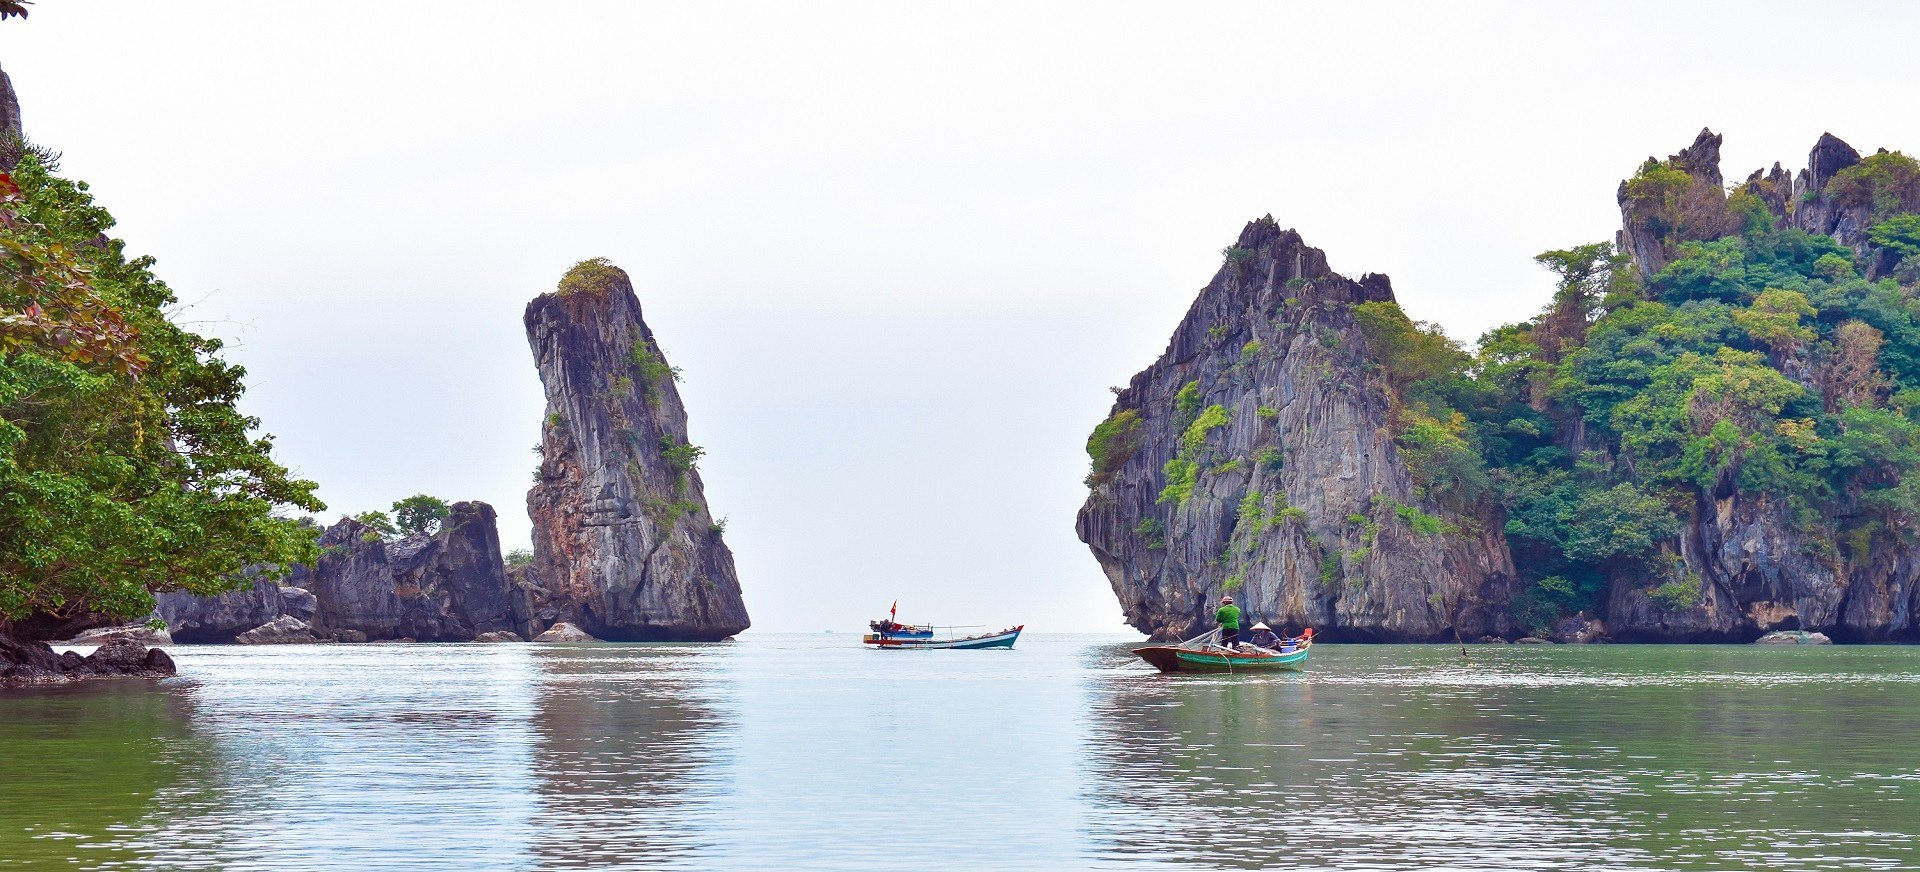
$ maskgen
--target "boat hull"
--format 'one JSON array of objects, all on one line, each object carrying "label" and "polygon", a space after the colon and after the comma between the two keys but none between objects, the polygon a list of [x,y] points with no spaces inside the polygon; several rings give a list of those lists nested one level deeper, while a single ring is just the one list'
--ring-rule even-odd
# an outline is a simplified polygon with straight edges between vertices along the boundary
[{"label": "boat hull", "polygon": [[863,643],[884,650],[974,650],[992,648],[1012,648],[1023,628],[1023,624],[998,633],[952,639],[907,638],[869,634],[863,637]]},{"label": "boat hull", "polygon": [[1311,647],[1301,647],[1291,652],[1255,655],[1238,653],[1230,654],[1218,649],[1198,649],[1175,646],[1147,646],[1133,651],[1146,662],[1163,672],[1227,673],[1248,671],[1303,670]]}]

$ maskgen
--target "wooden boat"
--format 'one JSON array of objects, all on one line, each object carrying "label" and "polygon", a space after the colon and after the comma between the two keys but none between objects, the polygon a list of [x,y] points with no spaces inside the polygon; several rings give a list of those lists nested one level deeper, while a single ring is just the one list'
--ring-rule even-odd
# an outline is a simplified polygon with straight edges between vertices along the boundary
[{"label": "wooden boat", "polygon": [[1012,648],[1024,626],[1018,625],[998,632],[952,638],[935,639],[930,632],[926,635],[899,635],[878,631],[864,635],[862,640],[864,644],[887,650],[908,650],[953,649],[963,650],[993,648]]},{"label": "wooden boat", "polygon": [[1303,669],[1308,658],[1313,635],[1309,628],[1299,637],[1283,640],[1278,649],[1265,649],[1245,644],[1231,649],[1218,644],[1218,630],[1175,645],[1155,645],[1134,649],[1134,653],[1164,673],[1185,672],[1223,673]]}]

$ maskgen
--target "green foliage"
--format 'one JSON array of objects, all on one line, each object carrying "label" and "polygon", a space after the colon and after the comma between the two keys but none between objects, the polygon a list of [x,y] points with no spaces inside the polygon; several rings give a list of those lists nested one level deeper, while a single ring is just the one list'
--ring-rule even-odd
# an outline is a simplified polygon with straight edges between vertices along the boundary
[{"label": "green foliage", "polygon": [[1331,585],[1342,579],[1344,575],[1343,553],[1335,549],[1321,559],[1319,579],[1323,585]]},{"label": "green foliage", "polygon": [[1229,592],[1237,590],[1244,586],[1245,580],[1245,575],[1244,571],[1237,571],[1227,577],[1224,581],[1222,586],[1223,590]]},{"label": "green foliage", "polygon": [[1177,505],[1184,504],[1190,497],[1197,480],[1199,465],[1190,461],[1177,457],[1168,460],[1163,467],[1163,472],[1166,483],[1155,501],[1160,504],[1173,503]]},{"label": "green foliage", "polygon": [[395,538],[401,535],[399,528],[385,511],[369,510],[353,516],[354,520],[369,528],[369,532],[362,537],[364,541],[375,541],[387,538]]},{"label": "green foliage", "polygon": [[1644,226],[1663,241],[1711,238],[1720,235],[1733,221],[1727,210],[1723,192],[1713,185],[1688,173],[1683,169],[1669,162],[1649,160],[1626,182],[1624,209],[1629,222]]},{"label": "green foliage", "polygon": [[1685,572],[1679,577],[1661,584],[1649,591],[1650,599],[1664,609],[1671,611],[1678,611],[1690,608],[1699,603],[1703,590],[1703,579],[1693,572]]},{"label": "green foliage", "polygon": [[404,535],[415,535],[436,533],[451,511],[449,505],[441,499],[423,494],[417,494],[392,503],[395,524]]},{"label": "green foliage", "polygon": [[670,434],[663,434],[660,438],[661,456],[676,473],[684,480],[686,474],[697,468],[698,460],[704,453],[704,449],[689,442],[682,442]]},{"label": "green foliage", "polygon": [[1255,362],[1263,351],[1263,343],[1257,340],[1250,340],[1242,346],[1240,357],[1240,364],[1247,365]]},{"label": "green foliage", "polygon": [[519,569],[532,565],[533,560],[533,552],[529,549],[522,548],[509,551],[504,555],[504,565],[508,570]]},{"label": "green foliage", "polygon": [[290,510],[321,511],[312,482],[295,479],[271,458],[272,438],[254,433],[260,422],[237,411],[246,371],[219,358],[222,342],[190,332],[168,318],[176,297],[152,272],[152,258],[127,258],[123,242],[105,237],[114,220],[79,184],[56,178],[30,153],[0,185],[0,619],[59,618],[95,611],[132,619],[152,609],[151,592],[177,589],[212,595],[247,582],[238,573],[244,565],[311,563],[318,558],[317,530],[283,514]]},{"label": "green foliage", "polygon": [[604,257],[595,257],[578,262],[566,272],[556,287],[556,293],[563,296],[579,293],[605,293],[618,281],[624,278],[624,273]]},{"label": "green foliage", "polygon": [[624,273],[604,257],[595,257],[578,262],[565,273],[556,288],[556,293],[563,296],[579,293],[605,293],[619,280],[624,279]]},{"label": "green foliage", "polygon": [[1869,238],[1874,245],[1894,250],[1904,257],[1912,257],[1920,254],[1920,215],[1910,214],[1902,214],[1875,225],[1869,229]]},{"label": "green foliage", "polygon": [[1143,423],[1138,410],[1125,409],[1116,412],[1095,428],[1086,443],[1086,449],[1093,465],[1085,483],[1091,488],[1109,481],[1137,451],[1143,438]]},{"label": "green foliage", "polygon": [[1230,330],[1228,326],[1224,325],[1216,325],[1209,328],[1206,334],[1207,338],[1210,342],[1218,342],[1225,338],[1229,334]]},{"label": "green foliage", "polygon": [[[1809,304],[1806,296],[1798,291],[1768,289],[1757,295],[1747,308],[1733,310],[1732,317],[1734,323],[1754,340],[1784,354],[1788,354],[1816,337],[1816,332],[1802,323],[1803,319],[1814,317],[1817,313]],[[1835,260],[1851,276],[1851,262],[1835,255],[1824,255],[1815,262],[1816,270],[1825,264],[1828,272],[1837,272],[1831,261]]]},{"label": "green foliage", "polygon": [[1850,206],[1867,206],[1875,218],[1898,212],[1920,212],[1920,162],[1899,152],[1883,152],[1867,156],[1858,163],[1837,172],[1827,183],[1825,193],[1839,204]]},{"label": "green foliage", "polygon": [[[663,387],[670,382],[681,381],[682,370],[667,363],[657,346],[645,337],[635,338],[629,353],[629,359],[640,384],[645,387],[649,402],[658,403]],[[616,386],[614,390],[623,393],[628,389]]]},{"label": "green foliage", "polygon": [[1256,411],[1256,414],[1259,419],[1269,421],[1276,419],[1279,413],[1277,408],[1266,406],[1259,406]]},{"label": "green foliage", "polygon": [[1456,532],[1457,528],[1440,516],[1429,514],[1416,507],[1395,503],[1388,503],[1399,518],[1408,524],[1409,528],[1417,535],[1442,535]]},{"label": "green foliage", "polygon": [[1271,446],[1262,450],[1256,457],[1256,463],[1259,469],[1272,472],[1280,471],[1284,466],[1284,454],[1278,449]]},{"label": "green foliage", "polygon": [[1234,245],[1222,249],[1221,254],[1226,263],[1238,266],[1249,262],[1257,254],[1256,250]]},{"label": "green foliage", "polygon": [[1140,536],[1145,547],[1150,550],[1163,550],[1166,544],[1165,539],[1165,526],[1158,518],[1149,517],[1141,520],[1135,528],[1135,533]]},{"label": "green foliage", "polygon": [[1182,449],[1186,452],[1197,452],[1204,447],[1207,436],[1212,430],[1229,423],[1231,417],[1224,406],[1215,404],[1208,407],[1185,429],[1182,439]]},{"label": "green foliage", "polygon": [[1202,403],[1199,382],[1197,380],[1188,382],[1176,393],[1175,400],[1176,419],[1179,427],[1184,428],[1193,421],[1198,414]]}]

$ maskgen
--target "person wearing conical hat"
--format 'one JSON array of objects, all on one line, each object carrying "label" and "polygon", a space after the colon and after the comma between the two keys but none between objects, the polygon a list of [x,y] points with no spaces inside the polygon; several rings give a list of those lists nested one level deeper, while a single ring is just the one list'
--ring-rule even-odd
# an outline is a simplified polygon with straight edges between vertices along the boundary
[{"label": "person wearing conical hat", "polygon": [[1279,638],[1265,622],[1256,622],[1250,628],[1251,633],[1248,640],[1252,645],[1262,648],[1271,649],[1277,648],[1280,642]]},{"label": "person wearing conical hat", "polygon": [[1216,610],[1216,619],[1219,625],[1221,634],[1221,644],[1226,647],[1231,647],[1238,642],[1241,617],[1241,611],[1234,603],[1232,595],[1222,596],[1220,607]]}]

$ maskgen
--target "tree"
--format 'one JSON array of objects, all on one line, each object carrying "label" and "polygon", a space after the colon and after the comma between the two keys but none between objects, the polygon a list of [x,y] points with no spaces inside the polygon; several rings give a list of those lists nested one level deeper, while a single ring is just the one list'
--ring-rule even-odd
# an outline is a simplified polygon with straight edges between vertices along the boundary
[{"label": "tree", "polygon": [[399,536],[399,531],[392,519],[385,511],[371,510],[354,515],[353,519],[367,527],[380,538],[393,538]]},{"label": "tree", "polygon": [[448,504],[443,500],[424,494],[417,494],[392,503],[394,521],[399,530],[406,535],[432,534],[438,531],[450,512]]},{"label": "tree", "polygon": [[1557,275],[1557,286],[1553,302],[1540,317],[1534,332],[1534,339],[1547,363],[1558,362],[1565,346],[1579,344],[1583,339],[1590,319],[1611,288],[1613,275],[1622,265],[1625,257],[1615,253],[1612,243],[1600,242],[1563,250],[1551,250],[1535,256],[1534,261]]},{"label": "tree", "polygon": [[175,296],[150,270],[151,258],[127,258],[120,240],[101,241],[114,220],[79,185],[54,177],[29,154],[10,176],[0,175],[0,631],[45,639],[106,618],[135,618],[153,608],[152,592],[174,589],[212,595],[245,584],[239,570],[249,565],[287,566],[317,559],[316,532],[287,515],[292,510],[321,511],[312,482],[293,478],[271,458],[272,438],[253,433],[259,422],[236,411],[246,372],[219,359],[220,341],[190,333],[166,318]]},{"label": "tree", "polygon": [[1813,318],[1817,313],[1804,294],[1791,290],[1769,289],[1759,293],[1748,307],[1733,311],[1733,322],[1755,340],[1769,347],[1782,359],[1791,355],[1802,345],[1813,340],[1817,334],[1811,329],[1802,325],[1802,318]]},{"label": "tree", "polygon": [[25,7],[30,5],[34,0],[0,0],[0,21],[13,17],[28,18],[29,10]]}]

